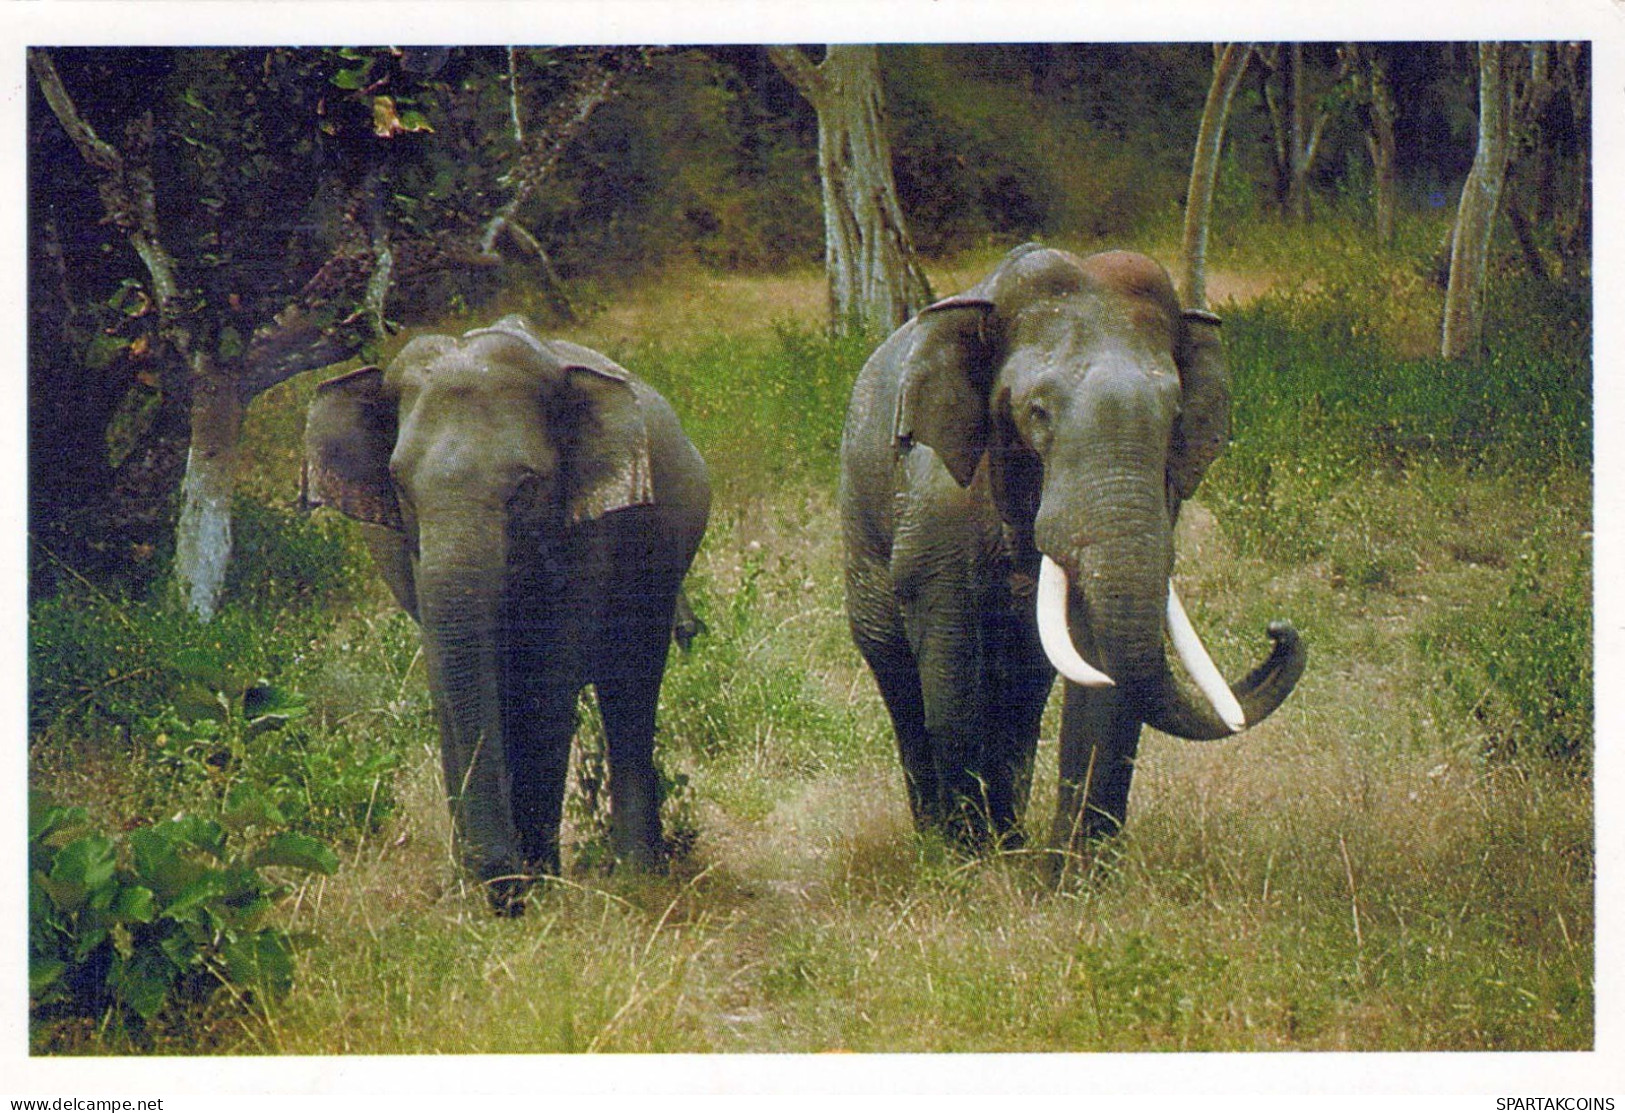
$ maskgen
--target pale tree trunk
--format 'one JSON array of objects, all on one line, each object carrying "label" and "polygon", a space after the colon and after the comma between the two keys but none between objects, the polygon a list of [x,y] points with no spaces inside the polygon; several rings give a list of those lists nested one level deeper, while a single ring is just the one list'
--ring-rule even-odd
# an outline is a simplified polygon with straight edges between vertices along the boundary
[{"label": "pale tree trunk", "polygon": [[1479,124],[1476,156],[1462,192],[1451,240],[1450,270],[1442,321],[1441,353],[1446,360],[1476,356],[1482,348],[1485,290],[1494,224],[1508,172],[1517,144],[1529,141],[1531,129],[1551,90],[1548,43],[1523,47],[1516,44],[1479,43]]},{"label": "pale tree trunk", "polygon": [[1183,243],[1182,299],[1188,308],[1206,308],[1205,267],[1210,218],[1228,113],[1252,50],[1251,44],[1229,43],[1217,47],[1213,75],[1197,137],[1186,204]]},{"label": "pale tree trunk", "polygon": [[819,161],[826,234],[826,266],[831,327],[837,334],[858,331],[886,332],[898,327],[931,300],[930,285],[918,263],[897,196],[885,123],[878,53],[874,45],[830,45],[822,63],[814,64],[796,47],[769,47],[769,55],[783,74],[813,104],[819,123]]},{"label": "pale tree trunk", "polygon": [[210,621],[218,607],[232,550],[231,506],[235,483],[235,469],[245,407],[230,376],[204,367],[194,371],[191,411],[191,438],[182,490],[183,506],[176,533],[175,573],[187,607],[203,621]]}]

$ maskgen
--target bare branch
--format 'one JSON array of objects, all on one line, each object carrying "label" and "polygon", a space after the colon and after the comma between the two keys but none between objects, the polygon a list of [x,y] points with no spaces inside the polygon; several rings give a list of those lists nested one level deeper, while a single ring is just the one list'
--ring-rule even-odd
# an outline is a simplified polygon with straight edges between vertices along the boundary
[{"label": "bare branch", "polygon": [[63,128],[87,162],[101,172],[98,189],[108,221],[123,231],[150,274],[166,336],[184,356],[189,347],[189,334],[178,324],[181,316],[180,288],[173,259],[161,244],[156,214],[155,190],[148,160],[153,138],[151,114],[135,119],[127,129],[130,146],[128,157],[99,137],[92,126],[79,114],[48,53],[37,49],[28,51],[29,64],[47,102]]},{"label": "bare branch", "polygon": [[[564,151],[582,130],[595,110],[612,97],[616,80],[627,61],[616,53],[599,60],[578,77],[567,92],[555,100],[543,125],[532,129],[532,137],[508,177],[515,192],[487,223],[478,241],[481,254],[493,254],[499,236],[518,211],[553,174]],[[647,52],[638,52],[637,60],[647,61]]]}]

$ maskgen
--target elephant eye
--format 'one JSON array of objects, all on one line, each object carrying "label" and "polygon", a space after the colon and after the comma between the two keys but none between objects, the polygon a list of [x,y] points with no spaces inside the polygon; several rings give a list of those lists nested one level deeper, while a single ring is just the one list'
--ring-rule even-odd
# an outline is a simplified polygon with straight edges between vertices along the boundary
[{"label": "elephant eye", "polygon": [[1026,438],[1031,448],[1041,454],[1047,451],[1051,435],[1051,415],[1047,407],[1037,400],[1030,400],[1026,405]]}]

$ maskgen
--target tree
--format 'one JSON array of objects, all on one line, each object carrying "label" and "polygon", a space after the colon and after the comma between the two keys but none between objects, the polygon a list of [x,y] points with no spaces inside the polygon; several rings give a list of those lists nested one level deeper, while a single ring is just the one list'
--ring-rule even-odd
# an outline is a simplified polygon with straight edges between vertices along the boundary
[{"label": "tree", "polygon": [[1397,144],[1395,128],[1397,109],[1388,77],[1388,65],[1384,46],[1348,44],[1348,51],[1355,64],[1356,97],[1366,115],[1366,142],[1373,169],[1373,205],[1376,239],[1384,246],[1393,240],[1396,197],[1396,162]]},{"label": "tree", "polygon": [[1353,54],[1344,46],[1337,47],[1333,73],[1317,98],[1318,108],[1311,110],[1312,67],[1304,43],[1277,44],[1258,50],[1260,83],[1271,126],[1273,163],[1277,199],[1294,220],[1305,221],[1309,215],[1309,178],[1321,148],[1324,135],[1351,72]]},{"label": "tree", "polygon": [[1495,219],[1515,148],[1551,95],[1550,44],[1541,43],[1525,45],[1487,42],[1478,44],[1479,98],[1477,145],[1474,161],[1464,184],[1450,241],[1450,269],[1442,320],[1441,355],[1448,360],[1476,356],[1482,347],[1485,289]]},{"label": "tree", "polygon": [[1205,267],[1210,215],[1227,120],[1231,104],[1253,49],[1249,43],[1215,44],[1213,75],[1199,128],[1193,159],[1185,212],[1182,257],[1181,297],[1188,308],[1205,308]]},{"label": "tree", "polygon": [[885,121],[878,52],[874,45],[830,45],[822,62],[815,64],[797,47],[768,47],[770,56],[783,75],[812,103],[819,122],[819,163],[825,223],[826,260],[831,326],[837,332],[894,330],[932,299],[928,280],[918,263],[897,197]]},{"label": "tree", "polygon": [[[119,147],[105,140],[79,111],[50,53],[30,51],[30,67],[52,113],[96,176],[104,220],[120,229],[141,269],[119,288],[139,305],[137,334],[122,343],[127,352],[158,353],[166,403],[187,409],[190,429],[175,550],[175,576],[189,608],[206,621],[217,608],[231,549],[231,512],[237,445],[246,408],[257,395],[299,373],[340,362],[366,350],[394,327],[385,309],[408,307],[448,273],[489,272],[500,266],[499,236],[525,244],[516,209],[557,166],[558,154],[607,95],[612,73],[634,52],[589,52],[569,59],[546,123],[491,166],[437,154],[430,137],[459,123],[489,131],[464,100],[478,101],[483,71],[458,87],[436,79],[445,51],[185,51],[169,86],[146,88]],[[468,221],[473,198],[504,194],[496,175],[512,161],[512,198],[480,229]],[[465,174],[462,190],[430,186]]]}]

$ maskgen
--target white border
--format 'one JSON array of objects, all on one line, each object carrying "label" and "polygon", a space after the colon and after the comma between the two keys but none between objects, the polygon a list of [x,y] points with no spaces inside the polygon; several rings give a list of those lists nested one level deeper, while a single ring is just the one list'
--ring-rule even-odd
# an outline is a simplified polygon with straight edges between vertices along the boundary
[{"label": "white border", "polygon": [[[1615,808],[1623,763],[1620,702],[1607,680],[1619,675],[1625,629],[1615,577],[1620,569],[1620,343],[1618,263],[1625,255],[1617,219],[1625,112],[1625,0],[1516,0],[1491,5],[1462,0],[1281,3],[1277,0],[1145,0],[1137,5],[1068,0],[836,0],[797,4],[766,0],[625,0],[450,3],[288,0],[88,0],[7,4],[1,10],[0,92],[6,134],[0,146],[12,205],[3,227],[0,307],[12,353],[12,404],[0,411],[0,446],[16,482],[0,485],[0,616],[15,648],[0,671],[0,708],[14,773],[0,780],[0,807],[12,851],[0,862],[0,1097],[164,1096],[166,1110],[213,1108],[204,1095],[231,1095],[232,1108],[256,1108],[294,1096],[322,1106],[374,1095],[417,1108],[443,1104],[439,1095],[606,1093],[933,1095],[932,1108],[964,1104],[964,1095],[1133,1095],[1134,1106],[1169,1107],[1177,1096],[1211,1095],[1265,1109],[1298,1108],[1297,1095],[1315,1095],[1316,1108],[1388,1105],[1497,1110],[1495,1095],[1613,1095],[1625,1111],[1625,1035],[1620,958],[1620,873],[1625,864],[1625,829]],[[672,43],[872,41],[1451,40],[1529,38],[1590,39],[1594,44],[1596,346],[1598,923],[1597,1052],[1544,1054],[1093,1054],[892,1056],[526,1056],[433,1058],[41,1059],[27,1056],[24,846],[26,722],[22,656],[26,643],[24,345],[25,262],[23,153],[25,45],[321,43]]]}]

